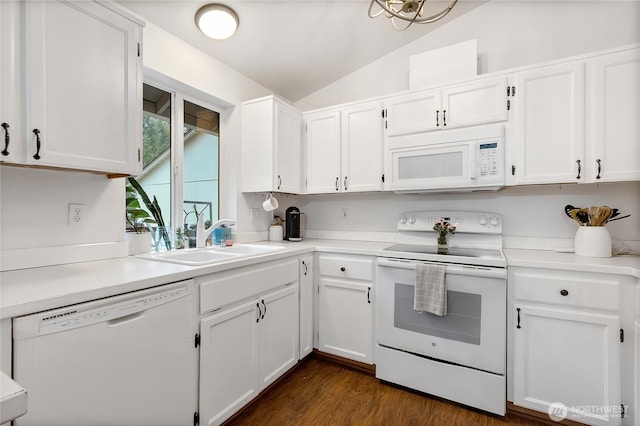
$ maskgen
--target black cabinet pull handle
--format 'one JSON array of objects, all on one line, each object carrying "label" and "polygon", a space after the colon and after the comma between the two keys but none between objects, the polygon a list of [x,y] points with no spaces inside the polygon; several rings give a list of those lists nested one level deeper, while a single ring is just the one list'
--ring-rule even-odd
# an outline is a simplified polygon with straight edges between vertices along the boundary
[{"label": "black cabinet pull handle", "polygon": [[339,191],[339,177],[336,177],[336,180],[335,185],[336,191]]},{"label": "black cabinet pull handle", "polygon": [[576,177],[576,179],[580,179],[581,177],[581,160],[577,159],[576,162],[578,166],[578,173]]},{"label": "black cabinet pull handle", "polygon": [[436,110],[436,125],[438,128],[439,124],[439,110]]},{"label": "black cabinet pull handle", "polygon": [[518,308],[516,309],[517,311],[517,324],[516,328],[519,329],[521,328],[520,323],[520,310],[522,309]]},{"label": "black cabinet pull handle", "polygon": [[443,127],[447,125],[446,122],[446,110],[443,110]]},{"label": "black cabinet pull handle", "polygon": [[32,157],[36,160],[39,160],[41,157],[39,153],[41,148],[41,144],[40,133],[39,129],[34,129],[33,132],[36,136],[36,152],[34,156]]},{"label": "black cabinet pull handle", "polygon": [[261,318],[261,315],[263,318],[262,311],[262,310],[259,303],[256,303],[257,308],[258,306],[259,311],[258,318],[257,316],[256,322],[259,322]]},{"label": "black cabinet pull handle", "polygon": [[304,266],[304,275],[306,276],[308,273],[308,267],[305,261],[302,261],[302,265]]},{"label": "black cabinet pull handle", "polygon": [[347,184],[348,178],[349,177],[345,176],[344,181],[344,189],[345,191],[348,190],[348,186]]},{"label": "black cabinet pull handle", "polygon": [[367,296],[367,300],[370,305],[371,302],[370,295],[371,287],[368,287]]},{"label": "black cabinet pull handle", "polygon": [[281,187],[281,177],[282,176],[278,175],[278,184],[277,189],[279,190]]},{"label": "black cabinet pull handle", "polygon": [[510,91],[511,86],[507,86],[507,96],[510,96],[511,94],[511,89]]},{"label": "black cabinet pull handle", "polygon": [[512,164],[511,171],[512,176],[515,176],[516,171],[516,167],[517,166],[513,165]]},{"label": "black cabinet pull handle", "polygon": [[596,179],[600,179],[602,177],[600,176],[601,170],[601,160],[599,159],[596,160],[597,166],[597,172]]},{"label": "black cabinet pull handle", "polygon": [[515,86],[511,86],[512,90],[511,91],[512,96],[515,96],[516,94],[516,90]]},{"label": "black cabinet pull handle", "polygon": [[560,291],[560,294],[563,296],[568,296],[569,293],[568,290],[564,289]]},{"label": "black cabinet pull handle", "polygon": [[341,267],[340,270],[341,272],[345,272],[346,270],[346,268],[345,267]]},{"label": "black cabinet pull handle", "polygon": [[265,313],[266,315],[267,309],[266,305],[263,298],[261,301],[261,302],[264,308],[264,310],[262,314],[261,319],[264,319]]},{"label": "black cabinet pull handle", "polygon": [[6,123],[2,123],[1,126],[4,129],[5,133],[4,142],[5,140],[5,146],[1,154],[5,156],[9,155],[8,146],[9,148],[10,138],[9,128],[10,126]]}]

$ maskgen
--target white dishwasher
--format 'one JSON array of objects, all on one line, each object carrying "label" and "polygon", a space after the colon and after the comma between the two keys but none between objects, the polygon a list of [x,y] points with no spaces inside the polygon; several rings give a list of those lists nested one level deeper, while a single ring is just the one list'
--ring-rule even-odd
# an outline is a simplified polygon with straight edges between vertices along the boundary
[{"label": "white dishwasher", "polygon": [[193,425],[197,404],[197,350],[194,341],[197,331],[197,301],[192,280],[149,289],[13,319],[13,377],[29,394],[27,413],[15,421],[15,425]]}]

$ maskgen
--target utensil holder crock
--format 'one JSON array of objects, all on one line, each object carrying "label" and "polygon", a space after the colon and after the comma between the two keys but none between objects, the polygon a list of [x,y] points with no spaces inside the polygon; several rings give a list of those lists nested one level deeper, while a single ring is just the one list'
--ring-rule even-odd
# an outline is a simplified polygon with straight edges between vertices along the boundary
[{"label": "utensil holder crock", "polygon": [[575,254],[580,256],[595,257],[612,257],[612,248],[611,237],[607,229],[603,226],[580,226],[576,232],[574,244]]}]

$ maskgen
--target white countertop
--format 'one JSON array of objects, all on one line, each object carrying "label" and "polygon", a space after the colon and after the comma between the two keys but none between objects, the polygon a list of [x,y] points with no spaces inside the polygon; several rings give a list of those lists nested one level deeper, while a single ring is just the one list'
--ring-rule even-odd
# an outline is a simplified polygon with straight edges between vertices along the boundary
[{"label": "white countertop", "polygon": [[[130,292],[208,274],[267,261],[315,252],[328,252],[377,256],[383,248],[395,244],[388,242],[355,241],[320,239],[311,239],[298,242],[259,242],[254,244],[283,246],[284,250],[247,258],[236,259],[205,266],[188,266],[130,257],[0,272],[0,318],[4,319]],[[640,279],[640,256],[621,256],[610,258],[586,258],[567,253],[558,253],[550,251],[514,249],[505,249],[508,266],[552,268],[630,275]]]},{"label": "white countertop", "polygon": [[326,251],[372,255],[391,244],[386,242],[346,241],[336,240],[307,240],[299,242],[259,242],[259,244],[283,246],[284,250],[247,258],[235,259],[204,266],[190,266],[129,257],[0,272],[0,319],[9,318],[84,302],[152,287],[230,269],[316,251]]},{"label": "white countertop", "polygon": [[553,251],[521,249],[504,249],[508,267],[530,267],[552,269],[561,269],[575,271],[635,276],[633,277],[640,278],[640,256],[617,256],[606,258],[600,258],[580,256],[570,253],[561,253]]}]

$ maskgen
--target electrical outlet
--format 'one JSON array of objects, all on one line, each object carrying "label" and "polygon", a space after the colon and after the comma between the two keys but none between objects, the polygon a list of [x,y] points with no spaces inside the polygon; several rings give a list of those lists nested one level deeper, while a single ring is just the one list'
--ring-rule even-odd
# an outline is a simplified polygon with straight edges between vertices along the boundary
[{"label": "electrical outlet", "polygon": [[259,208],[252,208],[252,222],[258,221],[260,218],[261,212]]},{"label": "electrical outlet", "polygon": [[85,218],[84,215],[84,208],[85,208],[84,204],[69,204],[68,213],[68,226],[73,227],[83,227]]},{"label": "electrical outlet", "polygon": [[349,209],[347,208],[342,208],[342,220],[344,221],[348,221],[349,217]]}]

